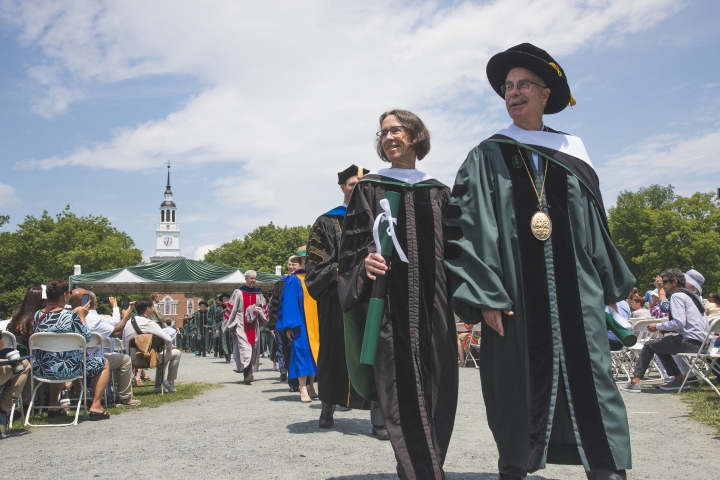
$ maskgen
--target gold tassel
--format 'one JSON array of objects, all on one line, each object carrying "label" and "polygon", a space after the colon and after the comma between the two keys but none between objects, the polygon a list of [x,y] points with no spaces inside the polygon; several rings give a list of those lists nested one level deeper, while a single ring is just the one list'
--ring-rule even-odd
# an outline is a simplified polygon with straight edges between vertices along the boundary
[{"label": "gold tassel", "polygon": [[562,76],[562,73],[560,68],[557,64],[553,62],[549,62],[549,65],[553,67],[557,72],[559,76]]},{"label": "gold tassel", "polygon": [[362,179],[363,175],[363,169],[362,167],[358,167],[358,175],[357,173],[358,179]]},{"label": "gold tassel", "polygon": [[570,99],[569,104],[571,107],[575,106],[577,102],[576,101],[572,94],[570,94]]}]

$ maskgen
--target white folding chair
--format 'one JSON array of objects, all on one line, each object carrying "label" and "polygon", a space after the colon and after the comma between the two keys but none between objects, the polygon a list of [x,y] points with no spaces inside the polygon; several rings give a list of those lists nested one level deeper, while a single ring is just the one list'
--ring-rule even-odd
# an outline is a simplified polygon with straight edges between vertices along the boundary
[{"label": "white folding chair", "polygon": [[[650,318],[650,319],[643,318],[635,322],[632,326],[632,330],[637,338],[636,344],[631,347],[625,347],[628,354],[627,358],[630,368],[629,370],[632,371],[642,350],[645,343],[650,340],[658,337],[659,333],[658,331],[651,332],[646,328],[651,324],[661,323],[661,319]],[[654,369],[660,372],[660,371],[656,364],[654,356],[647,371]],[[629,372],[628,377],[630,378]]]},{"label": "white folding chair", "polygon": [[[99,333],[95,332],[91,332],[91,337],[90,341],[86,343],[86,348],[98,347],[103,351],[107,343],[108,347],[110,344],[109,338],[103,339]],[[103,393],[106,408],[108,406],[107,387]]]},{"label": "white folding chair", "polygon": [[[720,332],[720,315],[713,315],[708,318],[709,324],[709,330],[703,342],[700,346],[697,353],[681,353],[677,355],[688,364],[689,369],[682,384],[677,393],[681,392],[687,381],[694,373],[709,385],[720,396],[720,391],[703,372],[701,366],[707,366],[706,359],[711,360],[708,373],[712,375],[716,362],[720,357],[720,353],[703,353],[708,347],[708,343],[709,339],[715,339],[714,333]],[[698,381],[698,388],[702,384]]]},{"label": "white folding chair", "polygon": [[[480,347],[481,339],[481,323],[473,325],[473,329],[469,331],[470,339],[467,344],[465,352],[465,361],[463,365],[464,366],[466,365],[469,357],[474,364],[476,369],[479,368],[478,362],[477,361],[472,354],[472,350],[475,349],[479,351]],[[477,339],[477,343],[473,343],[475,339]]]},{"label": "white folding chair", "polygon": [[[33,368],[33,374],[31,378],[31,386],[32,392],[30,404],[26,413],[25,426],[42,427],[77,425],[81,402],[82,401],[85,414],[87,416],[87,402],[86,393],[87,389],[86,354],[86,343],[85,339],[82,335],[75,333],[63,333],[41,332],[30,336],[28,349],[31,354],[36,350],[41,350],[58,353],[81,349],[83,361],[82,375],[68,379],[58,380],[52,380],[36,376]],[[77,401],[75,416],[73,422],[66,424],[34,425],[28,422],[34,408],[38,408],[42,412],[43,407],[34,407],[35,396],[38,389],[43,383],[62,383],[82,378],[82,390]],[[37,386],[34,385],[36,379],[38,382]]]},{"label": "white folding chair", "polygon": [[[14,334],[8,331],[3,331],[1,332],[4,343],[5,348],[12,348],[13,350],[17,349],[17,342],[16,338]],[[10,430],[12,427],[16,407],[19,407],[21,416],[24,416],[24,412],[21,398],[19,398],[17,402],[13,405],[10,413],[9,424]]]}]

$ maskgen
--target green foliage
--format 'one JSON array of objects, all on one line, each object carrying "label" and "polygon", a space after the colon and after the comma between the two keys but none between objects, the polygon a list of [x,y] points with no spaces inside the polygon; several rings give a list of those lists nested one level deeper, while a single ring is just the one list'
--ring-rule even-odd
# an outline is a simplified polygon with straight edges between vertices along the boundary
[{"label": "green foliage", "polygon": [[130,266],[139,263],[142,259],[141,251],[135,247],[133,240],[126,234],[113,227],[107,218],[99,216],[89,216],[79,217],[72,213],[68,205],[64,211],[52,217],[45,211],[40,218],[27,216],[24,222],[19,224],[15,232],[0,232],[0,308],[9,314],[14,306],[22,301],[27,289],[55,278],[68,278],[73,272],[73,265],[78,264],[87,272]]},{"label": "green foliage", "polygon": [[616,205],[609,210],[608,222],[613,241],[637,279],[641,291],[658,273],[667,268],[678,268],[684,271],[694,268],[705,276],[704,292],[717,291],[720,280],[720,203],[714,199],[715,193],[696,193],[689,197],[675,196],[673,186],[653,185],[635,192],[623,191],[618,197]]},{"label": "green foliage", "polygon": [[9,215],[0,215],[0,227],[1,227],[7,223],[8,223],[10,219]]},{"label": "green foliage", "polygon": [[271,222],[267,225],[258,227],[243,238],[230,241],[207,253],[203,260],[207,262],[270,273],[275,273],[275,265],[281,265],[286,274],[287,259],[296,252],[298,247],[305,245],[308,239],[310,226],[282,227],[277,227]]}]

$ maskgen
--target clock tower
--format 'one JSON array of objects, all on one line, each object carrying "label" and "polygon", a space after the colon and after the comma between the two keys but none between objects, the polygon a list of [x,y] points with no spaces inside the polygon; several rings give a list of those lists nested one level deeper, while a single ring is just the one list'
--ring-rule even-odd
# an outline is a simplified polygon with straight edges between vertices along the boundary
[{"label": "clock tower", "polygon": [[177,223],[176,214],[177,207],[173,200],[173,194],[171,190],[170,179],[170,164],[168,163],[168,169],[167,184],[164,196],[164,200],[160,207],[160,221],[156,229],[156,248],[155,255],[150,258],[150,262],[154,263],[167,260],[173,260],[183,258],[180,254],[180,230]]}]

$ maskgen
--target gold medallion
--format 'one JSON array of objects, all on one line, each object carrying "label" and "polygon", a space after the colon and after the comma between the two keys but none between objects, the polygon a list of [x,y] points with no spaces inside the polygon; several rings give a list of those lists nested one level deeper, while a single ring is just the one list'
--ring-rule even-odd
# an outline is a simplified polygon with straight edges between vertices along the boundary
[{"label": "gold medallion", "polygon": [[552,224],[549,216],[543,211],[537,211],[531,218],[531,230],[533,234],[538,240],[545,241],[550,237],[552,230]]}]

